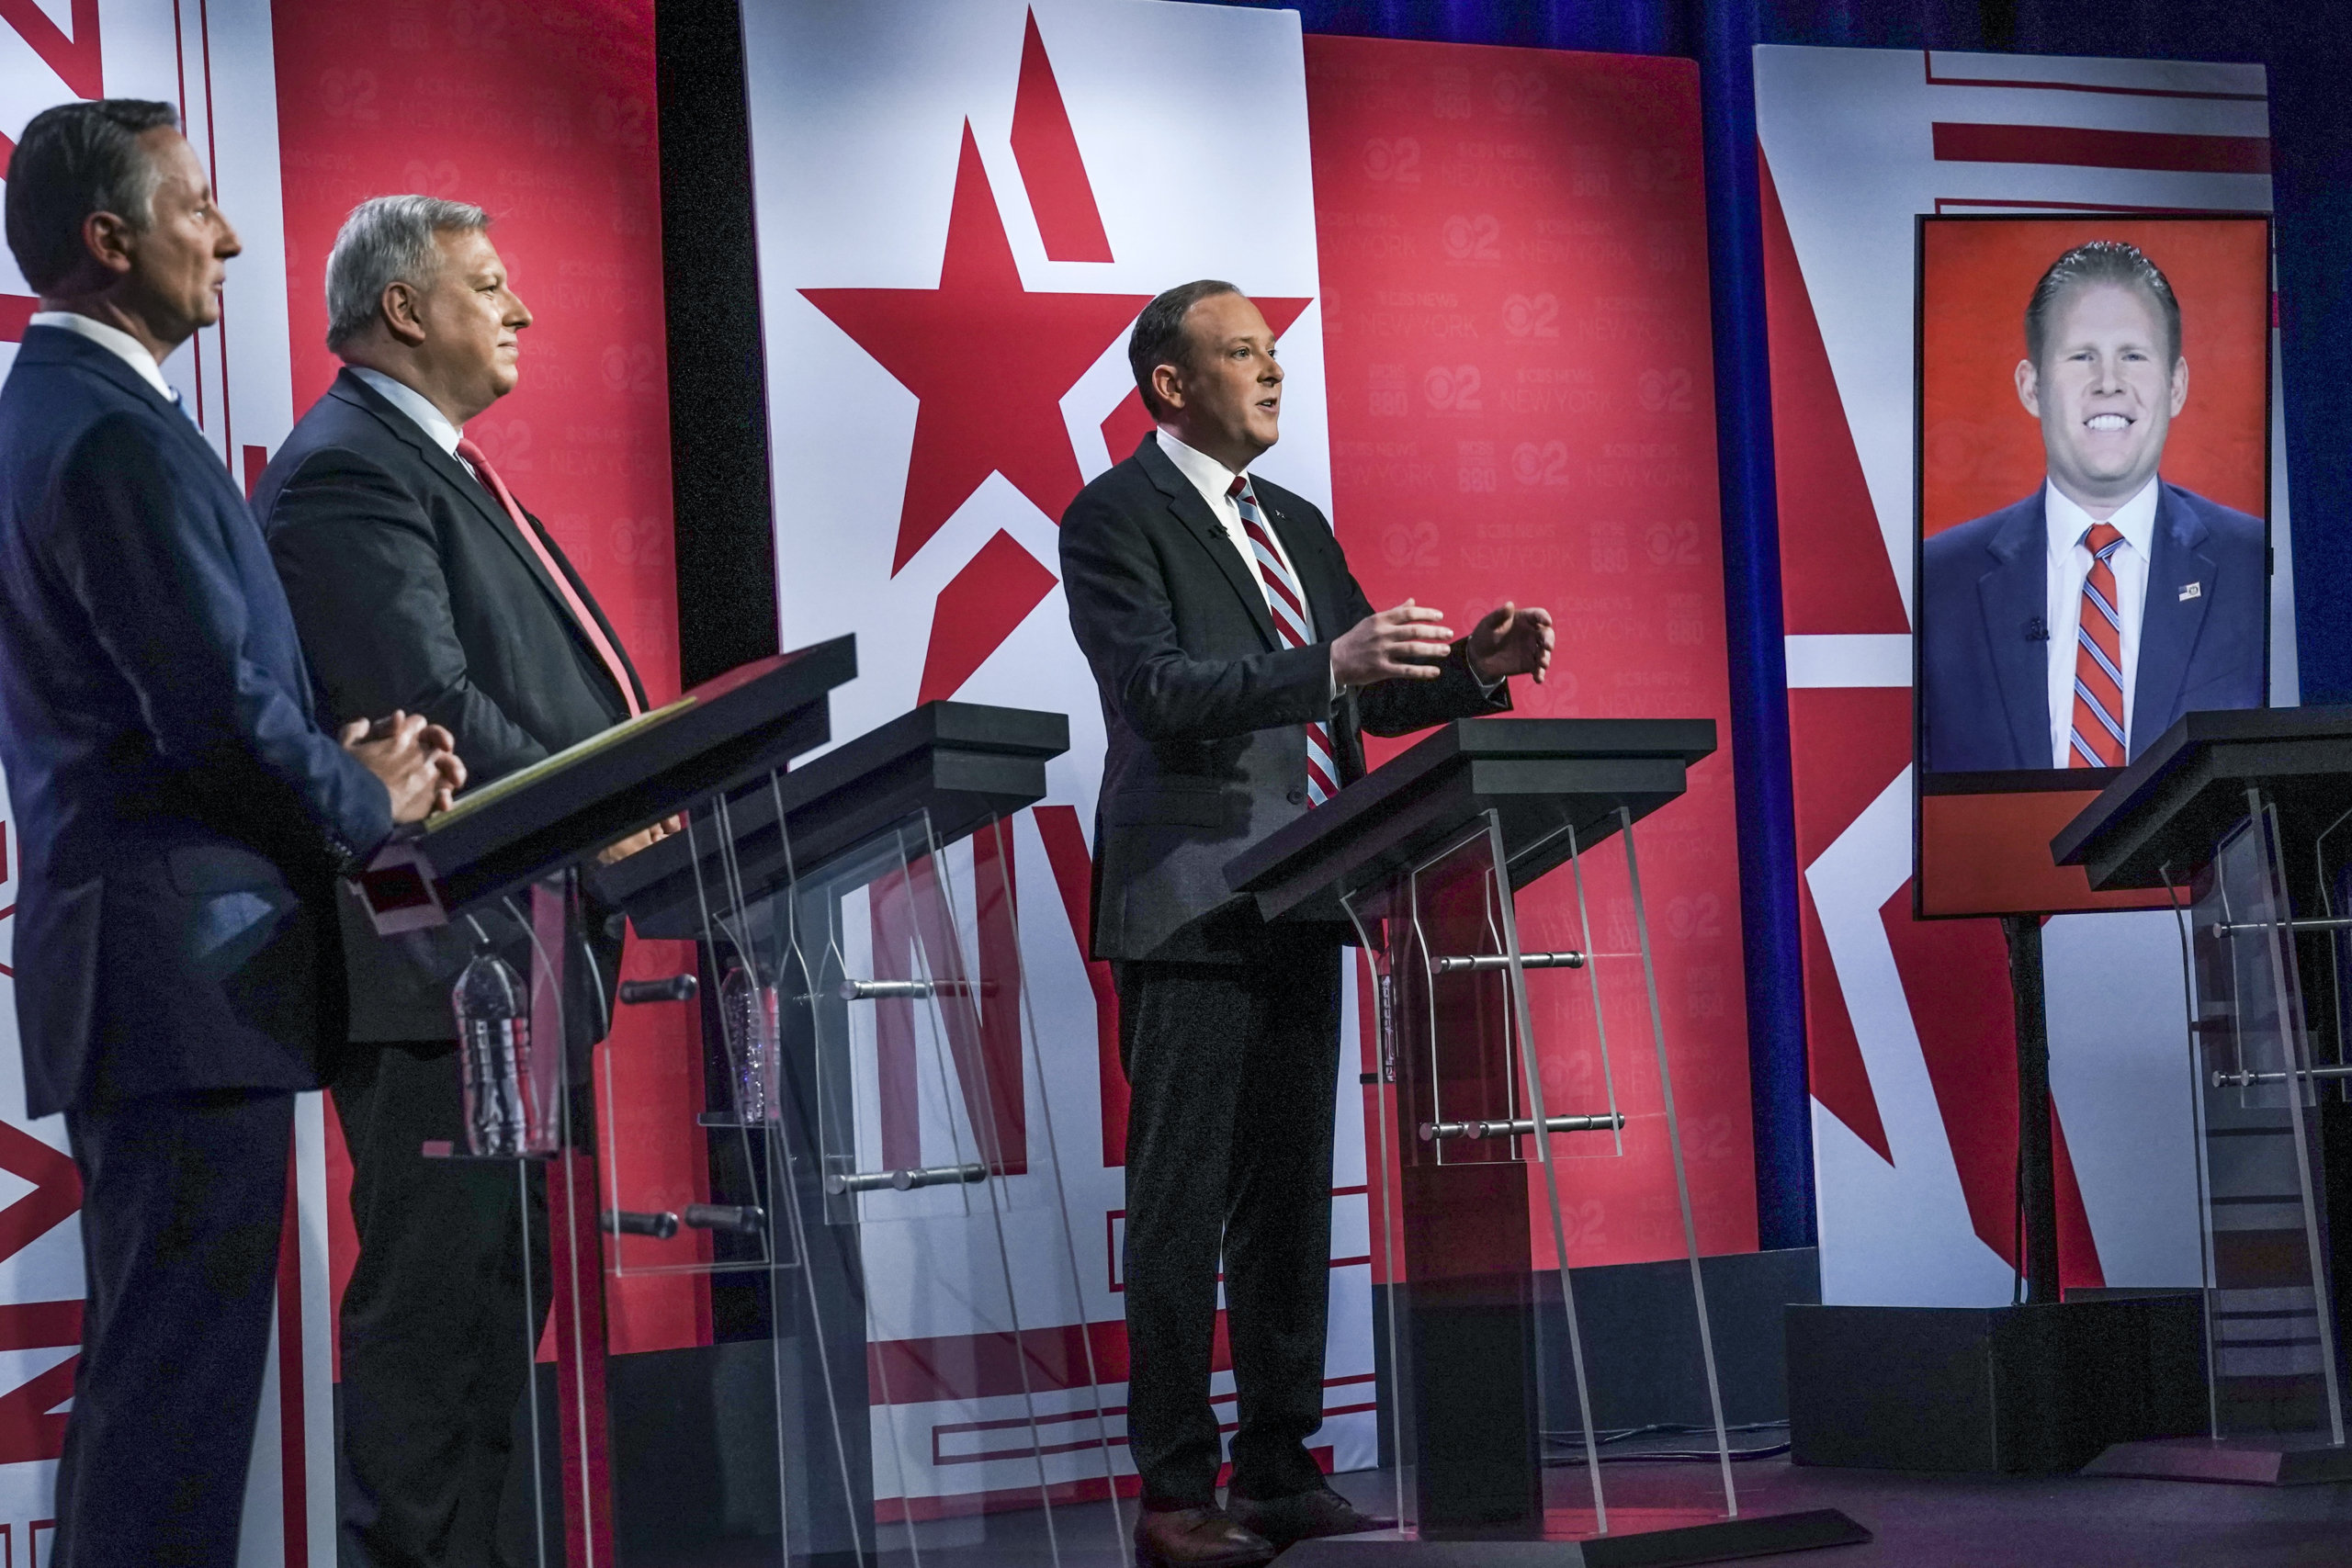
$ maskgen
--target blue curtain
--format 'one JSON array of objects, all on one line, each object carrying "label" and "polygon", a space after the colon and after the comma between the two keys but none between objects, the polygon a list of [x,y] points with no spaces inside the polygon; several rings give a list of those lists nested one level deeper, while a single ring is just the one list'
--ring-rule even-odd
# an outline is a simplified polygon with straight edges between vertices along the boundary
[{"label": "blue curtain", "polygon": [[2336,367],[2352,363],[2352,6],[2285,0],[2125,0],[2094,7],[2075,0],[1227,0],[1300,12],[1307,32],[1682,56],[1699,61],[1702,85],[1728,619],[1760,1241],[1765,1247],[1810,1246],[1815,1238],[1775,502],[1758,202],[1751,50],[1758,43],[1944,49],[2263,62],[2268,69],[2299,650],[2305,702],[2352,701],[2352,615],[2332,588],[2352,580],[2352,403],[2336,384]]}]

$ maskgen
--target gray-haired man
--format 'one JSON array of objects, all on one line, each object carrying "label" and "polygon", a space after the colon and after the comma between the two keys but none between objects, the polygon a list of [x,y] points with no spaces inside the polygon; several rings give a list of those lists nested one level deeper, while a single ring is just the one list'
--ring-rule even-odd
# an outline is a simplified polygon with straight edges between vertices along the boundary
[{"label": "gray-haired man", "polygon": [[[406,707],[456,735],[477,784],[496,779],[641,711],[646,698],[616,634],[548,532],[525,512],[463,427],[518,383],[519,333],[533,319],[510,285],[481,209],[416,195],[365,202],[348,217],[328,262],[329,344],[346,367],[276,456],[254,495],[324,705],[335,716]],[[460,1136],[461,1111],[450,985],[469,954],[453,932],[380,942],[345,902],[354,1050],[331,1084],[355,1169],[351,1206],[361,1249],[342,1308],[345,1535],[377,1565],[495,1563],[499,1499],[509,1470],[511,1423],[547,1309],[544,1184],[531,1181],[533,1256],[526,1257],[512,1171],[419,1158],[421,1143]],[[617,969],[619,942],[593,921],[605,983]],[[593,992],[575,990],[571,1034],[603,1010]],[[527,937],[511,928],[491,932],[526,970]]]}]

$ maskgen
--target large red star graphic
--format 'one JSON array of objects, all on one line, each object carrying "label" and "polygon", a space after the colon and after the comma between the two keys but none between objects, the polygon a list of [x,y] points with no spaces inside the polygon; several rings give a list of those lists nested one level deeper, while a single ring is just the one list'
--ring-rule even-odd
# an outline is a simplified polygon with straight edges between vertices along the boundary
[{"label": "large red star graphic", "polygon": [[1001,472],[1048,516],[1057,519],[1084,483],[1059,401],[1149,302],[1144,296],[1029,291],[1023,288],[968,121],[965,128],[939,287],[933,288],[818,288],[800,292],[920,400],[892,571],[894,576],[993,472]]}]

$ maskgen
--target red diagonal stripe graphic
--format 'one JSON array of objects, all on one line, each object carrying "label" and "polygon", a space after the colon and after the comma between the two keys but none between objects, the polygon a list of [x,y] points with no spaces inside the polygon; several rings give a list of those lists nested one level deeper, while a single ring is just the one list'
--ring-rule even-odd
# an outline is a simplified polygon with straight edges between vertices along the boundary
[{"label": "red diagonal stripe graphic", "polygon": [[72,37],[62,31],[36,0],[0,0],[0,24],[6,24],[26,41],[75,96],[88,100],[104,96],[100,37],[99,0],[74,0],[71,7]]},{"label": "red diagonal stripe graphic", "polygon": [[1053,261],[1109,263],[1114,259],[1069,116],[1033,11],[1027,17],[1011,141],[1047,257]]},{"label": "red diagonal stripe graphic", "polygon": [[39,300],[32,297],[0,294],[0,342],[20,342],[29,323],[29,317],[38,310]]},{"label": "red diagonal stripe graphic", "polygon": [[78,1211],[82,1196],[78,1169],[70,1156],[14,1125],[0,1121],[0,1168],[34,1183],[34,1189],[0,1211],[0,1259],[16,1254]]},{"label": "red diagonal stripe graphic", "polygon": [[[1091,952],[1093,872],[1091,856],[1076,809],[1069,805],[1036,806],[1033,812],[1080,955]],[[1129,1092],[1119,1051],[1118,1006],[1109,964],[1088,956],[1085,965],[1095,999],[1098,1042],[1098,1068],[1103,1164],[1107,1169],[1124,1166]]]},{"label": "red diagonal stripe graphic", "polygon": [[1054,587],[1058,580],[1007,533],[1000,529],[940,592],[935,606],[917,704],[952,697]]},{"label": "red diagonal stripe graphic", "polygon": [[2165,172],[2267,175],[2271,168],[2269,138],[2008,124],[1936,123],[1932,126],[1934,156],[1938,161],[2100,167]]},{"label": "red diagonal stripe graphic", "polygon": [[1910,629],[1810,298],[1769,165],[1758,151],[1770,366],[1770,384],[1774,428],[1805,432],[1805,438],[1777,444],[1775,458],[1785,630],[1790,634],[1903,633]]}]

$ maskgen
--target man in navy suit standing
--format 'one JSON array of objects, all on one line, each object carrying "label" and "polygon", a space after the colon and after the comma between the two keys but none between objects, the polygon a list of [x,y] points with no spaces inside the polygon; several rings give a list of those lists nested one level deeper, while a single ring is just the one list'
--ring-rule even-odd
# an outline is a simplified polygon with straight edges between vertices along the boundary
[{"label": "man in navy suit standing", "polygon": [[319,1087],[322,1048],[340,1039],[342,987],[329,894],[334,877],[464,782],[446,732],[407,714],[321,730],[293,621],[262,535],[229,475],[161,375],[160,363],[198,329],[218,321],[224,265],[240,248],[168,104],[107,99],[45,110],[26,127],[6,172],[6,238],[40,300],[0,396],[0,750],[24,852],[13,968],[28,1113],[62,1113],[80,1179],[86,1297],[73,1404],[56,1484],[56,1568],[232,1563],[271,1324],[295,1092]]},{"label": "man in navy suit standing", "polygon": [[1938,534],[1924,543],[1917,617],[1923,766],[1929,773],[2121,766],[2188,711],[2263,705],[2267,552],[2266,523],[2162,480],[2157,474],[2170,424],[2185,406],[2189,384],[2177,302],[2165,276],[2135,245],[2097,240],[2064,253],[2041,277],[2025,311],[2027,354],[2015,371],[2018,399],[2041,424],[2049,473],[2043,487],[2018,503]]}]

